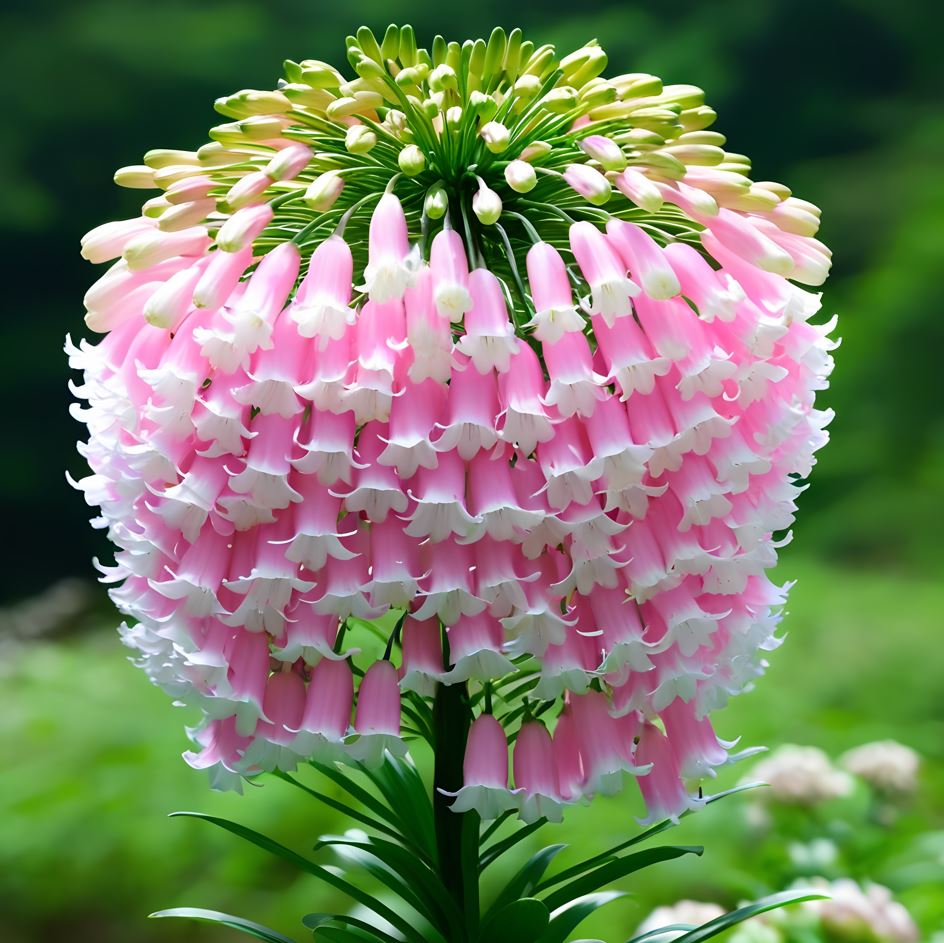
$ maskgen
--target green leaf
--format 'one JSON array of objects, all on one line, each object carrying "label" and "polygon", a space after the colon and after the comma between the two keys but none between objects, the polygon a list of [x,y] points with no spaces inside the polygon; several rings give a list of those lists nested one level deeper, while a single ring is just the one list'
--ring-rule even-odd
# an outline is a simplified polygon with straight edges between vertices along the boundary
[{"label": "green leaf", "polygon": [[484,869],[521,841],[525,839],[548,822],[543,818],[519,828],[511,835],[501,840],[495,842],[485,850],[481,852],[479,866],[480,871]]},{"label": "green leaf", "polygon": [[688,931],[696,928],[691,924],[683,924],[682,923],[669,925],[648,931],[631,939],[628,943],[641,943],[646,940],[657,939],[667,933]]},{"label": "green leaf", "polygon": [[549,912],[544,903],[534,898],[524,897],[513,901],[494,913],[492,917],[483,923],[479,939],[488,943],[535,943],[548,928],[549,920]]},{"label": "green leaf", "polygon": [[[643,842],[677,825],[678,822],[666,818],[633,837],[554,875],[542,883],[537,890],[541,891],[585,872],[597,865],[615,858],[618,853]],[[706,798],[706,804],[711,804],[726,797],[755,788],[764,784],[754,783],[739,785]],[[686,810],[680,815],[679,819],[691,814],[695,810]]]},{"label": "green leaf", "polygon": [[372,817],[342,801],[314,790],[286,773],[277,770],[271,774],[278,778],[293,785],[324,804],[350,817],[366,826],[395,838],[401,838],[400,832],[393,826],[383,821]]},{"label": "green leaf", "polygon": [[545,870],[556,855],[566,848],[566,844],[554,844],[540,850],[531,856],[528,860],[508,882],[491,906],[484,919],[489,920],[492,913],[507,906],[517,899],[530,896],[540,880]]},{"label": "green leaf", "polygon": [[403,823],[398,812],[392,807],[385,804],[379,799],[352,779],[350,775],[343,772],[332,764],[310,761],[310,765],[323,775],[337,784],[349,795],[381,820],[386,823],[388,828],[399,834],[403,832]]},{"label": "green leaf", "polygon": [[409,940],[421,939],[410,924],[390,908],[376,900],[374,896],[363,891],[329,870],[307,859],[288,848],[260,833],[231,821],[202,813],[190,812],[175,812],[170,817],[189,817],[206,821],[234,834],[305,871],[346,894],[372,911],[395,927]]},{"label": "green leaf", "polygon": [[626,896],[623,892],[610,891],[591,894],[570,901],[552,913],[548,928],[539,938],[537,943],[563,943],[573,930],[585,919],[597,910],[610,903]]},{"label": "green leaf", "polygon": [[[355,867],[371,875],[379,882],[393,892],[403,903],[426,919],[435,928],[446,922],[445,914],[441,914],[437,905],[429,906],[429,902],[422,897],[422,889],[416,881],[407,882],[397,868],[389,866],[369,847],[354,841],[334,843],[335,850],[344,863]],[[435,943],[446,943],[445,937],[437,930],[433,929]]]},{"label": "green leaf", "polygon": [[718,917],[676,938],[675,943],[701,943],[738,924],[756,915],[786,906],[790,904],[813,900],[827,899],[827,895],[810,891],[787,891],[771,895]]},{"label": "green leaf", "polygon": [[305,927],[312,930],[317,930],[322,927],[337,928],[347,926],[361,930],[371,935],[373,939],[386,943],[398,943],[397,939],[379,928],[373,926],[364,920],[346,915],[322,913],[313,913],[303,916],[302,923]]},{"label": "green leaf", "polygon": [[561,888],[544,898],[546,905],[553,910],[569,901],[602,887],[618,879],[656,863],[674,859],[687,854],[702,854],[703,848],[696,846],[661,846],[611,860],[586,874],[567,883]]},{"label": "green leaf", "polygon": [[318,927],[314,932],[314,940],[319,941],[325,941],[325,943],[377,943],[386,939],[378,934],[372,927],[369,931],[359,927],[326,924]]},{"label": "green leaf", "polygon": [[150,914],[148,918],[180,918],[212,923],[225,926],[234,929],[268,943],[296,943],[292,939],[255,922],[224,913],[200,908],[192,908],[183,907],[164,910]]},{"label": "green leaf", "polygon": [[347,846],[361,849],[381,861],[396,874],[408,880],[411,888],[423,901],[425,908],[422,912],[448,936],[460,930],[463,925],[463,918],[437,872],[421,858],[399,844],[371,836],[357,837],[349,833],[342,836],[321,836],[316,848],[327,846]]},{"label": "green leaf", "polygon": [[378,789],[391,808],[397,810],[399,825],[404,836],[423,853],[427,860],[434,861],[436,842],[432,805],[421,777],[412,765],[389,755],[379,768],[368,768],[359,763],[358,768]]}]

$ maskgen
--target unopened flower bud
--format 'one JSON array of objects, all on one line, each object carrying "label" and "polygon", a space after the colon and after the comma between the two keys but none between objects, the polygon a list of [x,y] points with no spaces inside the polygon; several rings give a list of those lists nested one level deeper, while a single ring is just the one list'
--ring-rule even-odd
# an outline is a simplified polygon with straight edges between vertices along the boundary
[{"label": "unopened flower bud", "polygon": [[294,143],[280,150],[270,161],[265,169],[265,174],[273,180],[277,181],[294,179],[311,161],[312,153],[310,148],[300,143]]},{"label": "unopened flower bud", "polygon": [[267,115],[263,116],[254,116],[243,120],[238,123],[239,129],[244,136],[254,141],[267,141],[279,138],[289,123],[287,119],[280,115]]},{"label": "unopened flower bud", "polygon": [[290,101],[279,91],[247,89],[216,100],[215,106],[218,111],[231,117],[240,118],[256,115],[268,115],[283,114],[289,112],[292,106]]},{"label": "unopened flower bud", "polygon": [[516,81],[514,87],[514,93],[517,98],[522,100],[522,104],[526,104],[538,94],[541,88],[541,80],[535,75],[526,74],[519,77]]},{"label": "unopened flower bud", "polygon": [[377,136],[370,128],[364,125],[355,125],[349,128],[345,136],[345,146],[348,151],[353,154],[364,154],[370,151],[377,143]]},{"label": "unopened flower bud", "polygon": [[461,107],[457,106],[451,106],[446,112],[445,119],[447,128],[453,132],[458,132],[462,126],[463,111]]},{"label": "unopened flower bud", "polygon": [[245,207],[234,214],[221,226],[216,238],[217,245],[224,251],[235,252],[252,243],[273,218],[273,210],[267,203],[257,206]]},{"label": "unopened flower bud", "polygon": [[592,135],[580,141],[580,147],[590,158],[596,161],[607,171],[619,171],[624,169],[626,165],[626,159],[620,147],[614,141],[601,135]]},{"label": "unopened flower bud", "polygon": [[609,201],[611,194],[611,186],[609,181],[598,171],[584,164],[571,164],[566,167],[563,175],[566,182],[579,194],[592,204],[600,206]]},{"label": "unopened flower bud", "polygon": [[172,206],[159,216],[157,226],[163,232],[176,232],[190,228],[204,221],[216,208],[216,201],[212,199],[204,199]]},{"label": "unopened flower bud", "polygon": [[639,171],[632,168],[628,168],[614,178],[618,189],[632,202],[649,213],[656,213],[663,206],[663,198],[656,184]]},{"label": "unopened flower bud", "polygon": [[520,155],[520,159],[529,162],[539,159],[552,151],[551,145],[542,141],[536,141],[527,146]]},{"label": "unopened flower bud", "polygon": [[492,225],[500,218],[502,211],[502,202],[497,193],[486,186],[482,183],[472,199],[472,209],[479,221],[486,225]]},{"label": "unopened flower bud", "polygon": [[424,211],[428,218],[436,220],[442,218],[445,214],[448,208],[448,193],[442,185],[438,183],[429,189],[425,198],[424,205]]},{"label": "unopened flower bud", "polygon": [[553,89],[542,98],[541,104],[546,110],[559,114],[563,114],[573,109],[577,101],[577,93],[576,89],[570,86],[562,86]]},{"label": "unopened flower bud", "polygon": [[533,189],[537,182],[536,172],[530,164],[523,160],[518,159],[510,162],[506,167],[504,173],[506,181],[511,189],[519,193],[526,193]]},{"label": "unopened flower bud", "polygon": [[156,187],[154,171],[151,167],[143,165],[138,165],[120,168],[114,175],[114,181],[118,186],[135,189],[152,189]]},{"label": "unopened flower bud", "polygon": [[430,89],[434,92],[439,92],[457,89],[457,78],[454,69],[450,66],[444,63],[433,69],[429,76],[428,80]]},{"label": "unopened flower bud", "polygon": [[475,89],[471,94],[469,101],[470,107],[475,114],[481,119],[486,122],[490,121],[497,112],[498,105],[493,97]]},{"label": "unopened flower bud", "polygon": [[487,148],[490,152],[497,154],[501,153],[508,147],[510,139],[510,133],[507,127],[499,122],[491,121],[483,125],[480,131],[480,135],[484,141]]},{"label": "unopened flower bud", "polygon": [[327,171],[316,178],[306,190],[305,201],[311,208],[319,212],[326,212],[336,201],[344,188],[344,181],[337,171]]},{"label": "unopened flower bud", "polygon": [[410,177],[415,176],[423,171],[426,165],[426,157],[422,150],[415,144],[411,144],[402,149],[398,156],[398,166],[403,173]]},{"label": "unopened flower bud", "polygon": [[235,210],[258,201],[262,195],[272,183],[272,178],[262,171],[258,171],[246,175],[234,184],[227,193],[224,200],[230,210]]},{"label": "unopened flower bud", "polygon": [[300,63],[301,71],[301,81],[314,88],[327,89],[337,89],[344,79],[333,66],[318,60],[305,60]]}]

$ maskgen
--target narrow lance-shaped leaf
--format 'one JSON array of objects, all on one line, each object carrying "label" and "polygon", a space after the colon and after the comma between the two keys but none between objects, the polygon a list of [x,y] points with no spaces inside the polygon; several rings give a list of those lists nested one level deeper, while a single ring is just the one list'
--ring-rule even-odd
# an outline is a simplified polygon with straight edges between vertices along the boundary
[{"label": "narrow lance-shaped leaf", "polygon": [[156,912],[149,915],[150,918],[179,918],[211,923],[228,927],[268,943],[297,943],[294,940],[258,923],[236,916],[225,913],[199,908],[180,907]]}]

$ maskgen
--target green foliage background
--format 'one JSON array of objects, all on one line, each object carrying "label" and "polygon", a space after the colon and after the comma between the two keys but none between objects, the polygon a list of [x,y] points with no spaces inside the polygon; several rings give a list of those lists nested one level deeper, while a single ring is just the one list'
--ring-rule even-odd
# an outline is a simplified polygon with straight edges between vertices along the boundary
[{"label": "green foliage background", "polygon": [[[765,682],[722,715],[721,732],[752,743],[813,742],[835,751],[880,736],[895,736],[928,756],[923,797],[889,841],[905,843],[916,830],[941,827],[944,745],[941,566],[944,483],[944,416],[939,407],[944,328],[937,281],[944,265],[944,124],[939,44],[930,3],[865,0],[732,0],[720,3],[527,0],[450,5],[428,0],[269,1],[11,0],[0,13],[0,50],[3,62],[0,241],[5,268],[0,371],[7,427],[0,470],[8,543],[0,601],[40,592],[65,574],[90,575],[89,557],[103,549],[61,470],[82,471],[71,445],[79,429],[69,418],[62,335],[82,333],[81,295],[96,275],[78,256],[78,239],[92,224],[133,213],[140,195],[112,187],[111,172],[154,146],[195,147],[213,122],[212,99],[239,88],[272,86],[284,57],[343,60],[343,37],[363,22],[380,29],[391,19],[411,22],[427,41],[437,30],[459,39],[519,24],[535,39],[573,47],[596,35],[610,54],[610,72],[644,71],[705,87],[732,148],[752,155],[756,179],[779,179],[824,208],[823,237],[837,253],[824,308],[840,312],[839,366],[826,399],[838,412],[780,575],[797,577],[787,640]],[[211,929],[143,923],[143,914],[163,906],[198,904],[254,915],[291,934],[293,916],[328,904],[327,895],[190,821],[166,822],[162,813],[191,805],[270,829],[302,850],[329,824],[275,782],[245,798],[212,796],[176,756],[184,748],[183,719],[125,660],[103,608],[95,630],[64,641],[4,649],[0,668],[0,939],[20,941],[222,939]],[[733,901],[754,891],[751,860],[739,860],[726,836],[738,825],[740,810],[716,808],[684,826],[683,841],[708,839],[708,860],[664,866],[657,884],[637,886],[638,897],[593,930],[610,941],[623,939],[651,904],[684,895]],[[560,833],[586,847],[632,830],[633,802],[620,799],[574,813]],[[928,931],[944,923],[944,892],[931,884],[907,898]]]}]

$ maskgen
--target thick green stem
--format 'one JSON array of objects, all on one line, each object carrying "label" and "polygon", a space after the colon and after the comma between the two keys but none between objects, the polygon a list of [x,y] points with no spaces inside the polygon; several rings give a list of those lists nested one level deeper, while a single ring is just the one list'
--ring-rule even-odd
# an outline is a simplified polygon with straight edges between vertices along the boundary
[{"label": "thick green stem", "polygon": [[460,910],[464,910],[465,892],[462,869],[462,834],[465,815],[453,812],[449,807],[453,800],[451,796],[444,795],[443,791],[454,793],[461,788],[463,781],[463,762],[466,742],[471,719],[467,688],[465,684],[448,685],[438,684],[433,709],[433,724],[435,759],[433,797],[438,861],[442,880],[459,905]]}]

